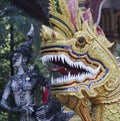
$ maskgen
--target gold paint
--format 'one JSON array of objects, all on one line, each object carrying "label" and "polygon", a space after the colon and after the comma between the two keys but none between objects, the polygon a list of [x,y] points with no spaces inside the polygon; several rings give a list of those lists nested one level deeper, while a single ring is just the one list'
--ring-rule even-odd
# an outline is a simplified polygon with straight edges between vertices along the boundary
[{"label": "gold paint", "polygon": [[[89,66],[95,69],[100,65],[100,69],[101,71],[97,77],[92,80],[87,79],[86,82],[83,78],[83,80],[71,80],[69,83],[74,81],[79,82],[71,85],[62,86],[61,87],[60,84],[53,85],[52,84],[51,89],[55,89],[55,87],[53,86],[60,86],[57,88],[58,90],[52,91],[52,95],[56,98],[63,104],[64,104],[71,109],[73,109],[74,105],[74,111],[80,116],[83,121],[112,121],[110,120],[120,121],[120,73],[117,62],[116,61],[113,56],[108,49],[114,43],[110,43],[107,39],[103,32],[100,36],[97,31],[97,27],[92,23],[92,17],[91,20],[89,25],[88,21],[84,21],[82,14],[83,14],[83,11],[76,6],[77,11],[76,16],[76,20],[77,25],[76,27],[72,24],[70,14],[67,5],[68,0],[57,0],[59,1],[60,9],[62,13],[57,13],[56,8],[54,2],[54,0],[50,0],[50,8],[49,13],[54,16],[49,19],[52,27],[42,26],[41,33],[42,40],[41,47],[49,47],[49,49],[45,49],[41,50],[41,52],[42,56],[46,55],[50,55],[63,54],[68,57],[71,61],[76,62],[82,61],[85,65]],[[63,88],[62,89],[71,87],[75,88],[76,86],[78,87],[78,91],[64,90],[60,91],[59,89]],[[85,42],[81,44],[79,40],[82,36],[83,38],[84,36]],[[87,101],[87,107],[83,102],[87,99],[91,104],[89,106]],[[76,3],[87,2],[84,0],[80,0]],[[75,104],[76,100],[78,100],[78,104],[75,106]],[[68,99],[72,100],[67,103],[65,103]],[[57,46],[58,46],[65,46],[62,48],[58,48]],[[104,74],[105,76],[100,82],[100,80]],[[51,48],[51,46],[56,46],[56,47],[55,48]],[[64,81],[63,85],[68,83]],[[108,70],[105,74],[106,69],[108,69]],[[90,14],[89,12],[90,18],[91,16],[91,12]],[[92,105],[92,110],[90,110]],[[52,36],[54,33],[54,37]],[[90,82],[92,83],[90,86]],[[67,28],[69,27],[70,29]],[[87,56],[89,55],[90,57]]]}]

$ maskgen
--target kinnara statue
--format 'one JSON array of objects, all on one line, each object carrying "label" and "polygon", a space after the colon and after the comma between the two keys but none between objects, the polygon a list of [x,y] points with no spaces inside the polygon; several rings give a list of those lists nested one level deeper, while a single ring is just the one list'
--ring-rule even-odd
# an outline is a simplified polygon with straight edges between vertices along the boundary
[{"label": "kinnara statue", "polygon": [[[120,72],[116,61],[113,56],[109,50],[113,43],[110,43],[107,39],[103,31],[98,24],[99,23],[100,15],[96,16],[97,17],[93,16],[94,11],[91,9],[86,9],[86,5],[82,3],[87,1],[83,0],[49,0],[50,5],[49,8],[49,18],[50,26],[42,25],[41,34],[42,39],[41,48],[42,63],[47,66],[51,72],[52,70],[53,76],[51,79],[51,95],[58,100],[64,105],[75,111],[80,117],[84,121],[120,121]],[[92,4],[92,0],[87,0],[89,4]],[[101,0],[96,0],[100,3],[104,1]],[[99,8],[96,9],[100,10],[102,4],[100,4]]]},{"label": "kinnara statue", "polygon": [[[37,105],[34,99],[35,96],[34,91],[35,91],[38,84],[41,84],[42,86],[49,87],[49,82],[47,81],[48,79],[38,72],[37,71],[35,67],[35,62],[34,64],[29,66],[27,65],[29,62],[31,58],[32,54],[32,46],[34,38],[34,28],[32,24],[31,23],[31,28],[27,35],[28,36],[28,40],[20,46],[14,50],[14,53],[13,60],[12,60],[14,68],[16,68],[16,72],[12,77],[11,75],[7,83],[2,96],[1,102],[0,102],[2,107],[9,111],[13,111],[15,113],[19,114],[19,120],[22,121],[48,121],[46,120],[53,121],[68,121],[74,114],[74,112],[72,111],[66,113],[61,110],[63,107],[58,101],[52,98],[51,98],[48,100],[46,105],[45,106],[42,102],[41,105]],[[12,92],[13,92],[13,96],[15,101],[15,106],[13,107],[12,108],[10,104],[9,106],[8,99],[9,97]]]},{"label": "kinnara statue", "polygon": [[[32,46],[34,38],[34,28],[32,24],[31,23],[31,28],[27,35],[28,36],[28,40],[20,46],[15,50],[14,49],[14,53],[13,60],[12,60],[14,68],[16,68],[16,72],[12,77],[11,75],[6,86],[3,93],[1,101],[1,105],[6,109],[10,111],[12,111],[20,114],[20,121],[35,121],[36,119],[34,115],[36,105],[34,101],[33,95],[34,89],[35,91],[36,86],[40,81],[44,81],[46,79],[41,75],[39,80],[39,78],[38,74],[35,70],[33,64],[28,70],[27,65],[31,58]],[[12,92],[13,92],[13,94],[15,102],[15,107],[11,107],[8,103],[7,100]]]}]

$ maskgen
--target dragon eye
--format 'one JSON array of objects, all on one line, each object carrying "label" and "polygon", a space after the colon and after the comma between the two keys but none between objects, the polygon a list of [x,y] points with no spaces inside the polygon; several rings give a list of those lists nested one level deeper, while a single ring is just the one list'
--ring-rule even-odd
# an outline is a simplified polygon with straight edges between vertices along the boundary
[{"label": "dragon eye", "polygon": [[86,43],[86,38],[84,37],[79,37],[77,41],[76,42],[76,47],[80,48],[84,48],[84,46],[85,46],[87,42]]}]

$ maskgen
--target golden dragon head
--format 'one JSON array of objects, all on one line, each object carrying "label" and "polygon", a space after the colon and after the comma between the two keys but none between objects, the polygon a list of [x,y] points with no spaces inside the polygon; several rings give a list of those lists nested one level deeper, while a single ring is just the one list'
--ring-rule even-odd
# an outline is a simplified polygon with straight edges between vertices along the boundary
[{"label": "golden dragon head", "polygon": [[49,11],[50,16],[49,21],[51,26],[49,27],[42,25],[41,34],[42,39],[41,48],[41,53],[43,64],[48,65],[49,69],[53,72],[53,76],[51,80],[51,88],[52,94],[70,95],[74,95],[78,97],[79,98],[83,98],[84,96],[84,91],[89,97],[93,97],[97,95],[97,93],[95,89],[104,85],[108,88],[112,88],[112,84],[118,79],[119,71],[117,64],[114,58],[108,49],[113,44],[109,42],[105,36],[101,28],[95,24],[94,24],[90,10],[91,9],[84,10],[79,8],[79,4],[80,0],[50,0],[50,4]]}]

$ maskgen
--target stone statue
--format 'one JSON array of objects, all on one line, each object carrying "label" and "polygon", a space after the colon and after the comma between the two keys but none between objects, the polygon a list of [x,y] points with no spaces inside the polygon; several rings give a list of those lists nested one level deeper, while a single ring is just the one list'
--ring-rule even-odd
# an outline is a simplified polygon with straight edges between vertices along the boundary
[{"label": "stone statue", "polygon": [[[6,86],[4,92],[2,96],[1,105],[8,110],[9,110],[20,113],[20,121],[35,121],[35,119],[33,115],[34,111],[35,103],[33,100],[33,93],[36,86],[39,81],[38,75],[37,74],[34,69],[34,66],[31,66],[28,70],[26,66],[30,59],[31,55],[34,32],[33,34],[34,30],[33,24],[32,26],[31,24],[31,28],[27,35],[29,40],[22,45],[16,49],[13,58],[13,66],[18,69],[17,70],[15,75],[10,77]],[[16,106],[17,107],[10,107],[7,103],[7,99],[11,92],[12,90],[13,92],[14,98]],[[41,77],[40,80],[44,80],[44,77]]]},{"label": "stone statue", "polygon": [[[3,93],[1,103],[2,107],[10,111],[17,112],[19,115],[20,113],[20,121],[47,121],[45,120],[54,121],[63,121],[60,119],[64,119],[64,121],[68,121],[73,115],[74,114],[73,112],[67,113],[63,113],[63,111],[61,109],[62,106],[61,105],[57,100],[53,99],[48,100],[46,105],[42,104],[38,107],[37,107],[35,102],[34,101],[33,94],[36,87],[39,82],[42,86],[49,86],[49,81],[47,82],[45,77],[37,73],[34,65],[30,66],[30,68],[27,68],[27,64],[29,63],[31,56],[32,48],[34,33],[34,28],[32,24],[31,27],[31,28],[27,35],[28,37],[28,41],[27,41],[22,45],[15,50],[13,58],[13,66],[17,69],[16,74],[10,77],[6,86]],[[14,107],[10,107],[7,102],[7,100],[11,92],[13,92],[15,103],[16,106]],[[49,97],[50,99],[50,95],[49,93]]]}]

